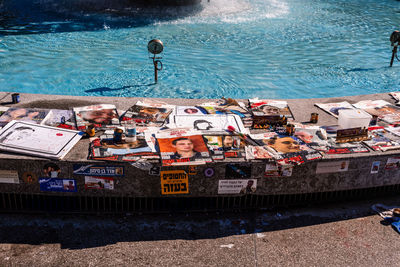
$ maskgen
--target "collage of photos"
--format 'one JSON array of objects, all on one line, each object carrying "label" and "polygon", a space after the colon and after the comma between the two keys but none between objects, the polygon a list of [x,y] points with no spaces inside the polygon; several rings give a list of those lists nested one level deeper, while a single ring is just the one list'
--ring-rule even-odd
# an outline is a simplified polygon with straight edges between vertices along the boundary
[{"label": "collage of photos", "polygon": [[[317,107],[337,118],[341,110],[351,109],[364,111],[376,117],[377,124],[361,129],[364,139],[357,141],[361,134],[353,128],[342,129],[337,125],[318,126],[314,124],[297,122],[295,121],[287,101],[252,98],[246,103],[232,99],[223,99],[194,105],[171,105],[163,102],[148,100],[138,101],[125,111],[117,111],[116,106],[111,104],[100,104],[73,108],[69,110],[22,108],[8,108],[0,117],[0,123],[3,127],[0,131],[0,150],[56,159],[62,159],[76,144],[82,138],[89,138],[89,150],[88,159],[103,161],[126,162],[134,163],[148,161],[166,166],[204,164],[214,162],[240,163],[255,160],[262,160],[268,162],[276,162],[281,165],[297,165],[322,158],[326,155],[338,154],[368,153],[372,151],[384,151],[400,149],[400,116],[399,107],[383,100],[366,100],[351,104],[345,101],[333,103],[315,103]],[[396,92],[391,92],[392,97],[397,97]]]}]

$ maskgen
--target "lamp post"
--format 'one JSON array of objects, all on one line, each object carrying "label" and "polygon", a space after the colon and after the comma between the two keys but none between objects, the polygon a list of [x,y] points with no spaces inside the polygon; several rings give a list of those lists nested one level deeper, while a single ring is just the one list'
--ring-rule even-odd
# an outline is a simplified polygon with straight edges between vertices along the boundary
[{"label": "lamp post", "polygon": [[400,42],[400,32],[396,30],[396,31],[393,32],[390,37],[391,45],[392,47],[393,45],[392,55],[390,63],[390,67],[392,67],[395,56],[398,60],[397,56],[397,52],[398,46]]},{"label": "lamp post", "polygon": [[150,40],[147,47],[149,52],[153,54],[153,56],[149,58],[153,59],[154,71],[155,83],[157,83],[158,79],[158,71],[161,71],[163,68],[162,62],[158,59],[162,59],[162,57],[156,57],[156,55],[161,53],[163,50],[163,44],[160,40],[156,39]]}]

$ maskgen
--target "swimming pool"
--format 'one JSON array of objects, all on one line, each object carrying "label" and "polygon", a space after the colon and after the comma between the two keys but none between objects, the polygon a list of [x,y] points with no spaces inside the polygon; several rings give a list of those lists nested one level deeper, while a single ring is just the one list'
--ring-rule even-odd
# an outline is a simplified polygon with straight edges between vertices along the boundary
[{"label": "swimming pool", "polygon": [[[220,97],[247,98],[253,97],[274,98],[296,98],[329,97],[387,92],[400,90],[400,62],[395,62],[394,67],[389,68],[391,49],[389,39],[391,33],[400,27],[400,1],[390,0],[212,0],[193,7],[165,8],[158,10],[99,6],[90,10],[82,5],[83,0],[69,1],[68,6],[61,0],[41,0],[36,2],[29,0],[3,0],[0,23],[0,91],[52,94],[104,96],[191,98],[216,98]],[[154,84],[153,64],[147,51],[147,42],[154,38],[162,40],[165,46],[162,55],[163,69],[159,74],[159,82]]]}]

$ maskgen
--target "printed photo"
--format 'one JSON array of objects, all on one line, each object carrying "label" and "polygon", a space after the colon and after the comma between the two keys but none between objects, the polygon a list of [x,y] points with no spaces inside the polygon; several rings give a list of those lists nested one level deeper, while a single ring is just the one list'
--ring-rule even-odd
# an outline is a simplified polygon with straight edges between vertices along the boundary
[{"label": "printed photo", "polygon": [[256,192],[257,186],[257,180],[255,179],[240,179],[234,180],[230,179],[232,180],[219,180],[218,187],[218,194],[250,194]]},{"label": "printed photo", "polygon": [[197,163],[201,164],[207,162],[211,162],[210,154],[202,136],[200,135],[188,135],[190,136],[185,136],[170,138],[157,138],[159,148],[162,159],[163,165],[180,165]]},{"label": "printed photo", "polygon": [[115,105],[107,104],[99,104],[101,105],[96,105],[80,107],[73,108],[75,115],[76,123],[79,130],[85,130],[88,125],[93,124],[95,128],[99,128],[115,126],[119,125],[119,117]]},{"label": "printed photo", "polygon": [[4,127],[6,124],[13,120],[28,122],[36,124],[40,124],[46,117],[49,113],[50,110],[44,109],[22,108],[8,108],[0,117],[0,127]]},{"label": "printed photo", "polygon": [[149,126],[160,126],[164,124],[169,115],[176,106],[171,105],[155,103],[146,103],[139,101],[137,103],[128,109],[122,117],[122,121],[130,120],[134,120],[138,125]]},{"label": "printed photo", "polygon": [[114,179],[109,177],[99,177],[89,176],[85,176],[85,189],[100,189],[113,190],[114,188]]}]

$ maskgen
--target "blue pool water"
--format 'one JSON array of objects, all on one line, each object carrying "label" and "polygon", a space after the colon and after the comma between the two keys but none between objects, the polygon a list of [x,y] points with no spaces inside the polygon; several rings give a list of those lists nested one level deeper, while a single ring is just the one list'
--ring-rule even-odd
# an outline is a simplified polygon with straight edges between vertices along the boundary
[{"label": "blue pool water", "polygon": [[[389,68],[391,52],[389,37],[393,31],[400,28],[400,1],[390,0],[212,0],[193,7],[153,9],[140,9],[118,5],[83,5],[84,0],[39,0],[4,0],[0,1],[0,91],[53,94],[105,96],[204,98],[232,97],[237,98],[261,97],[266,98],[297,98],[326,97],[387,92],[400,90],[400,62],[395,62],[394,67]],[[159,82],[154,84],[153,66],[147,51],[147,42],[155,37],[162,40],[165,46],[162,58],[164,68],[159,74]]]}]

